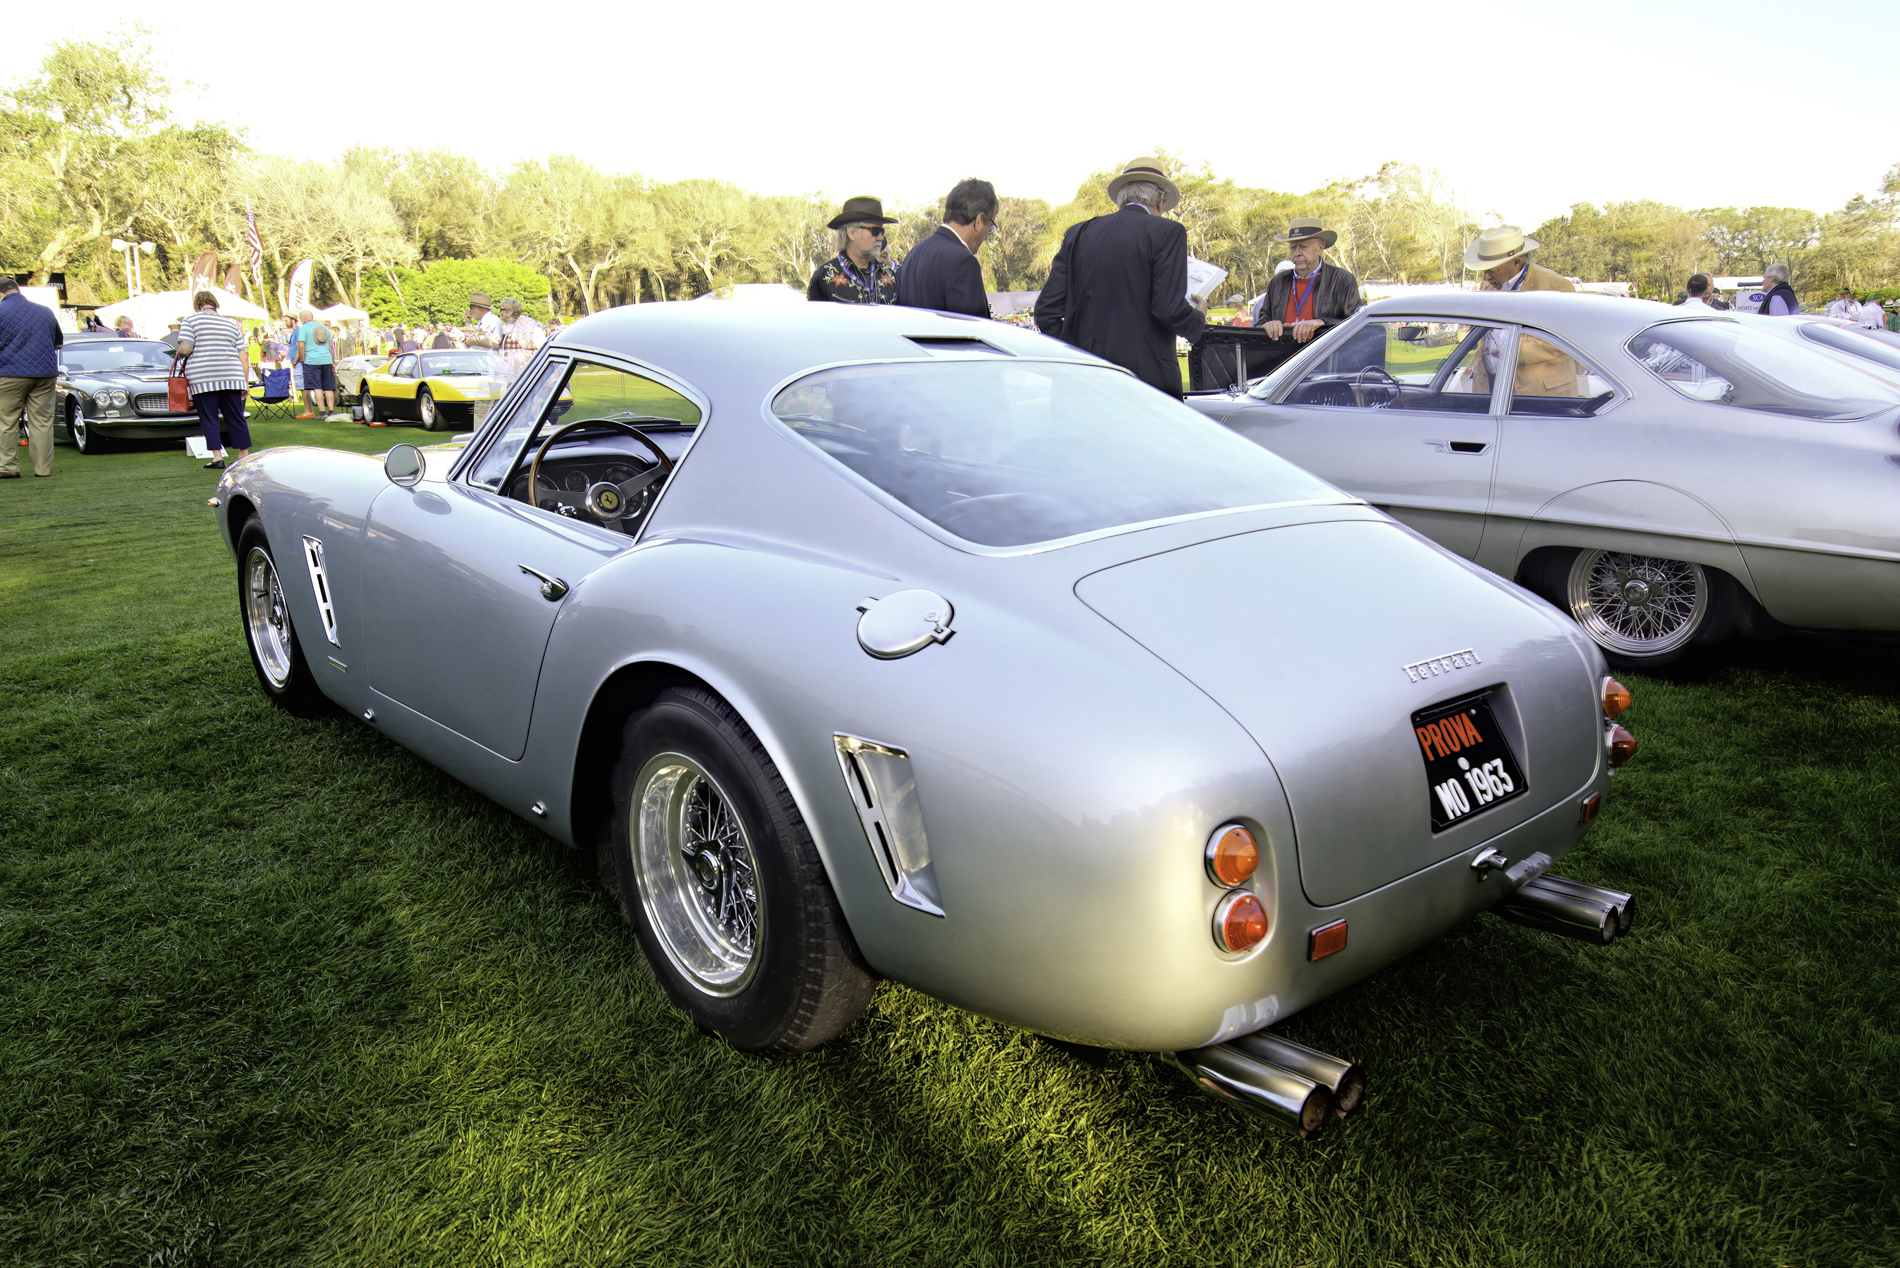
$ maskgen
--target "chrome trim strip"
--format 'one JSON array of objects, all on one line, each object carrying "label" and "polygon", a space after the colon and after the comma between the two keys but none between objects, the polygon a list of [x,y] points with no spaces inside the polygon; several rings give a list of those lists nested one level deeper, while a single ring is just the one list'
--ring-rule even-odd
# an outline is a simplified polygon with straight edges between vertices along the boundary
[{"label": "chrome trim strip", "polygon": [[337,622],[323,558],[323,548],[320,540],[310,536],[303,536],[304,555],[326,640],[333,646],[340,646]]},{"label": "chrome trim strip", "polygon": [[347,665],[339,660],[332,656],[326,656],[327,662],[342,672],[347,673],[348,669]]}]

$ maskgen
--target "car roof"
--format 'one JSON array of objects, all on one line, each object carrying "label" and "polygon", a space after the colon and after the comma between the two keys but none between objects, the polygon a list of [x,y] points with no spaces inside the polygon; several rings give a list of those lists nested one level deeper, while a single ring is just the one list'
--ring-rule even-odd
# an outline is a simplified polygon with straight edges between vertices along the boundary
[{"label": "car roof", "polygon": [[1510,321],[1569,331],[1583,330],[1613,341],[1625,338],[1663,320],[1728,320],[1728,313],[1689,310],[1661,303],[1591,293],[1466,291],[1442,292],[1381,300],[1366,306],[1371,317],[1414,315]]},{"label": "car roof", "polygon": [[[895,305],[861,305],[820,302],[785,306],[677,301],[623,306],[591,315],[568,327],[554,340],[554,347],[636,357],[705,387],[730,382],[740,373],[750,382],[776,382],[812,368],[843,362],[887,360],[929,361],[951,355],[995,357],[978,347],[959,354],[958,341],[979,342],[1016,356],[1099,364],[1096,358],[1074,346],[1036,332],[986,319]],[[952,341],[933,346],[917,340]]]}]

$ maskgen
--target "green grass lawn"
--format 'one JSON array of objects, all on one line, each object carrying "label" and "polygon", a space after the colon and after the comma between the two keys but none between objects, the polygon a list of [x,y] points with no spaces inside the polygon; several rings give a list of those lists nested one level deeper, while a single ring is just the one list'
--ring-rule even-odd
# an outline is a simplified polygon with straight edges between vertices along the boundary
[{"label": "green grass lawn", "polygon": [[[694,1031],[648,982],[616,905],[552,842],[351,719],[299,723],[263,703],[241,645],[231,562],[212,531],[212,475],[173,446],[83,458],[62,444],[54,478],[0,486],[0,1262],[11,1264],[1292,1265],[1891,1265],[1900,1261],[1900,862],[1900,680],[1892,647],[1807,640],[1733,649],[1693,674],[1635,680],[1630,724],[1644,745],[1565,874],[1635,890],[1640,922],[1628,940],[1598,951],[1485,918],[1289,1022],[1286,1033],[1369,1066],[1369,1107],[1308,1145],[1240,1117],[1149,1056],[1069,1051],[885,983],[865,1019],[824,1051],[776,1063],[736,1053]],[[375,450],[413,431],[269,422],[258,439]]]}]

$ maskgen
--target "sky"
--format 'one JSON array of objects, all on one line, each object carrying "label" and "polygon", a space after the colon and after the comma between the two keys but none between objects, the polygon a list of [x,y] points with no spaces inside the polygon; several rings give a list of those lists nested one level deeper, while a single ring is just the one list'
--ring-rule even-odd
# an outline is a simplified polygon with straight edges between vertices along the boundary
[{"label": "sky", "polygon": [[497,170],[552,153],[576,153],[603,169],[666,181],[711,175],[760,193],[872,194],[893,202],[933,203],[964,176],[989,178],[1001,193],[1067,202],[1086,175],[1161,147],[1245,185],[1297,192],[1372,173],[1389,159],[1439,168],[1482,218],[1532,227],[1578,203],[1649,198],[1690,208],[1768,204],[1828,211],[1877,186],[1900,155],[1900,100],[1874,71],[1900,38],[1897,0],[1650,0],[1462,5],[1414,0],[1354,0],[1326,5],[1062,3],[1010,0],[974,5],[792,5],[745,0],[652,2],[265,6],[209,0],[178,6],[91,0],[81,5],[23,5],[8,17],[10,64],[0,83],[28,77],[52,41],[103,38],[122,21],[150,24],[164,73],[198,86],[179,98],[179,114],[244,128],[253,147],[272,153],[333,160],[354,144],[458,150]]}]

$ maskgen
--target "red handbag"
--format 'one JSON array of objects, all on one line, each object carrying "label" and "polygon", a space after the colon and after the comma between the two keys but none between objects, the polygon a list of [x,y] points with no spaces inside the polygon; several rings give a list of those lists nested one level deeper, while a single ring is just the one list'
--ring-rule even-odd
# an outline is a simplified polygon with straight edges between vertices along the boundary
[{"label": "red handbag", "polygon": [[175,356],[167,380],[167,399],[169,412],[176,414],[192,412],[193,408],[188,380],[182,372],[182,367],[188,356],[182,360]]}]

